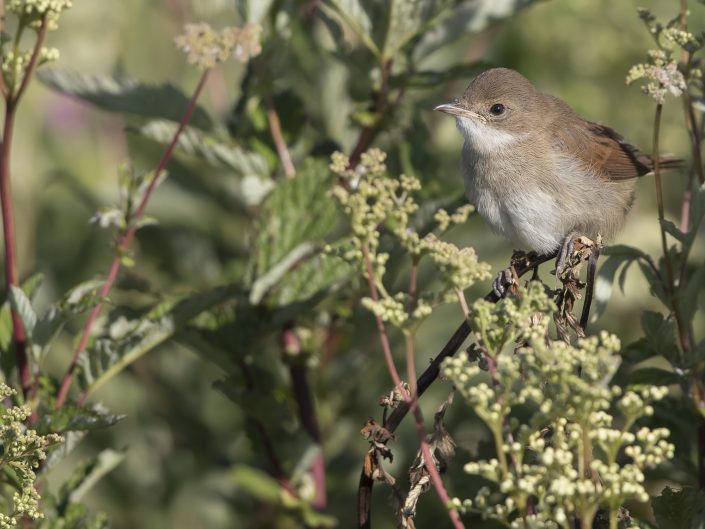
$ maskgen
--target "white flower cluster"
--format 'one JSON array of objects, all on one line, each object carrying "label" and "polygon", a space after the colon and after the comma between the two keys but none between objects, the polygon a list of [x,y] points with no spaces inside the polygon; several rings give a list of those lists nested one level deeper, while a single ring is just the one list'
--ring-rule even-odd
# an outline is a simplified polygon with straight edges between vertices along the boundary
[{"label": "white flower cluster", "polygon": [[[27,428],[24,422],[31,416],[31,410],[26,407],[13,406],[6,408],[0,405],[0,442],[3,448],[3,453],[0,459],[0,466],[7,465],[12,466],[12,471],[17,478],[17,489],[12,496],[12,512],[8,514],[0,514],[0,529],[12,529],[25,517],[34,520],[43,519],[43,514],[39,509],[39,495],[35,488],[36,477],[34,471],[45,458],[48,446],[64,441],[60,436],[53,434],[43,436],[38,434],[35,430]],[[14,395],[15,391],[0,382],[0,399],[4,400]]]},{"label": "white flower cluster", "polygon": [[[619,363],[619,339],[606,333],[579,341],[576,346],[547,340],[547,318],[531,318],[530,311],[539,311],[549,316],[551,304],[542,288],[530,284],[528,289],[520,291],[517,300],[505,299],[496,306],[482,302],[474,304],[472,320],[478,343],[494,366],[489,375],[465,354],[445,360],[442,374],[453,383],[490,430],[495,443],[497,457],[486,461],[473,461],[464,466],[466,472],[480,475],[496,485],[480,489],[473,499],[453,500],[458,509],[480,512],[484,517],[498,519],[512,527],[572,528],[575,520],[592,520],[600,507],[608,510],[616,525],[617,510],[627,500],[647,501],[648,495],[644,487],[644,470],[656,466],[673,457],[674,447],[668,440],[668,429],[633,428],[637,420],[653,413],[652,403],[665,397],[669,391],[663,387],[634,388],[626,391],[608,384]],[[512,414],[519,406],[522,410],[522,423]]]},{"label": "white flower cluster", "polygon": [[10,0],[7,4],[8,11],[16,14],[22,23],[24,23],[36,29],[41,25],[42,18],[46,17],[48,30],[55,30],[58,26],[58,21],[63,11],[72,7],[72,0]]}]

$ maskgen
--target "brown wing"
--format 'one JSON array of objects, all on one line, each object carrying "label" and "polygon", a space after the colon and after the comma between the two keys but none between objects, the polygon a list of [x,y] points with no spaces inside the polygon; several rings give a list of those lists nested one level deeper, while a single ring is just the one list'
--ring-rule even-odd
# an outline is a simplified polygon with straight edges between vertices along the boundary
[{"label": "brown wing", "polygon": [[653,161],[651,156],[642,154],[633,146],[624,140],[625,139],[610,127],[591,122],[587,122],[590,133],[595,146],[593,153],[594,163],[611,179],[625,179],[638,177],[653,171]]}]

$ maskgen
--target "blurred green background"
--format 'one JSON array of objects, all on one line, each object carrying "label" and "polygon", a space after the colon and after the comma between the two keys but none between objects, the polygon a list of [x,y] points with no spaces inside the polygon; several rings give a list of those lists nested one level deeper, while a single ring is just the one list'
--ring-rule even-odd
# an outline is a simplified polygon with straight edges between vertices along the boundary
[{"label": "blurred green background", "polygon": [[[107,511],[114,528],[146,527],[160,529],[293,526],[235,488],[229,475],[234,464],[266,465],[244,433],[242,412],[211,385],[222,373],[183,344],[172,342],[144,357],[94,397],[128,417],[113,428],[93,434],[81,450],[89,453],[107,446],[127,449],[127,458],[87,499],[92,508]],[[104,274],[111,258],[111,234],[87,222],[99,207],[117,201],[117,166],[130,156],[143,168],[155,165],[160,148],[128,132],[122,116],[102,112],[34,83],[20,111],[13,167],[21,271],[23,278],[36,271],[46,274],[39,304],[48,304],[75,283]],[[661,17],[676,14],[677,1],[556,0],[539,2],[429,58],[423,67],[441,70],[459,62],[479,60],[520,70],[542,90],[563,98],[585,117],[612,126],[645,152],[650,150],[653,104],[624,81],[630,66],[643,60],[652,42],[635,10],[642,4]],[[137,265],[126,274],[115,299],[137,307],[158,300],[160,292],[190,292],[229,282],[242,275],[241,258],[250,251],[245,225],[247,213],[229,191],[228,175],[199,173],[178,160],[171,170],[172,177],[158,191],[148,210],[161,224],[140,232],[135,253]],[[118,74],[153,83],[171,82],[189,94],[198,78],[171,44],[185,22],[204,20],[216,27],[242,23],[231,0],[95,0],[77,1],[48,42],[62,51],[58,67],[89,73]],[[334,361],[326,363],[311,376],[325,440],[330,510],[342,527],[354,526],[356,490],[361,461],[367,446],[357,432],[367,418],[378,413],[377,398],[390,387],[368,314],[359,314],[359,334],[369,336],[366,346],[341,347]],[[461,139],[451,119],[432,112],[433,106],[461,94],[468,78],[415,91],[406,99],[422,116],[411,125],[412,142],[425,142],[432,159],[418,165],[429,169],[416,175],[436,195],[462,190],[459,166]],[[288,85],[298,82],[285,75],[275,80],[277,103],[284,122],[293,124],[309,105],[323,105],[334,115],[339,147],[349,152],[358,129],[348,118],[351,102],[336,98],[336,92],[310,93],[308,101],[300,101]],[[607,310],[592,326],[617,332],[625,342],[640,336],[640,310],[658,306],[635,269],[631,271],[623,294],[615,288]],[[634,209],[618,240],[658,255],[660,244],[652,177],[639,181]],[[245,68],[229,62],[213,72],[201,102],[224,125],[232,118]],[[457,243],[472,245],[497,271],[508,262],[512,245],[489,232],[479,216],[451,234]],[[459,463],[484,445],[484,432],[460,403],[449,414],[449,428],[459,444]],[[434,355],[459,321],[459,311],[449,308],[438,311],[420,334],[418,363]],[[664,110],[663,150],[688,158],[680,101],[669,100]],[[407,423],[400,429],[391,472],[401,475],[412,456],[416,439]],[[277,439],[284,460],[291,470],[305,445],[293,422],[286,437]],[[669,216],[676,219],[682,174],[664,176]],[[58,374],[65,368],[79,321],[49,359]],[[377,489],[375,517],[379,527],[394,527],[386,491]],[[425,527],[441,511],[434,493],[422,498],[418,526]],[[325,64],[328,87],[354,85],[338,66]],[[423,402],[427,418],[447,388],[435,388]],[[451,493],[462,494],[465,477],[458,466],[449,479]],[[291,144],[313,124],[303,120],[285,131]],[[692,24],[705,21],[702,6],[693,5]],[[691,259],[702,263],[705,250],[701,237]],[[376,143],[383,148],[396,140],[393,134],[382,133]],[[702,339],[705,327],[700,319],[695,334]],[[394,119],[409,119],[409,110],[404,108]],[[232,127],[247,130],[248,124],[239,122]]]}]

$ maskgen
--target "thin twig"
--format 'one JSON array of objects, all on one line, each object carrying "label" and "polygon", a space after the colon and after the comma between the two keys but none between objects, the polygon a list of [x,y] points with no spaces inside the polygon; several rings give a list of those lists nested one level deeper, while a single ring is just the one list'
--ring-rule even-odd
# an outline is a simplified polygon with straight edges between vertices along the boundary
[{"label": "thin twig", "polygon": [[106,279],[98,294],[98,302],[94,305],[84,326],[80,340],[74,351],[68,368],[63,378],[57,396],[55,405],[57,409],[63,405],[67,397],[80,354],[85,350],[93,327],[101,311],[103,304],[114,284],[121,266],[123,257],[128,250],[137,230],[137,221],[142,217],[159,179],[171,157],[174,149],[194,110],[199,97],[207,79],[209,70],[205,70],[202,75],[193,95],[189,101],[175,133],[160,159],[151,181],[145,192],[137,209],[131,218],[129,227],[123,232],[118,241],[116,255],[112,262]]},{"label": "thin twig", "polygon": [[295,178],[296,172],[292,159],[282,132],[280,119],[273,102],[272,98],[267,98],[266,105],[266,113],[271,135],[276,147],[277,152],[285,174],[289,178]]},{"label": "thin twig", "polygon": [[[384,323],[378,315],[375,318],[386,363],[390,374],[394,384],[401,395],[405,395],[406,393],[393,359],[391,348]],[[369,250],[366,244],[362,244],[362,251],[371,297],[374,301],[379,301],[379,293],[375,282]]]},{"label": "thin twig", "polygon": [[388,59],[381,64],[380,68],[381,74],[380,88],[375,98],[374,107],[375,119],[373,123],[364,127],[361,131],[355,146],[350,156],[349,161],[350,166],[354,167],[359,163],[361,155],[366,151],[379,131],[379,126],[387,109],[387,100],[389,89],[389,80],[391,72],[392,60]]}]

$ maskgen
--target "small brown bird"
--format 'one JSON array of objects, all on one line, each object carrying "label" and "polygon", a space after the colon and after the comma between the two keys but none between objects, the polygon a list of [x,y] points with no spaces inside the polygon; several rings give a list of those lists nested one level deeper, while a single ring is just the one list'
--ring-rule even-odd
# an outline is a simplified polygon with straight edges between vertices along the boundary
[{"label": "small brown bird", "polygon": [[[462,154],[462,168],[467,196],[491,227],[527,250],[546,255],[560,249],[558,273],[570,242],[579,235],[610,238],[621,228],[632,204],[636,178],[653,171],[655,159],[639,152],[611,128],[584,119],[562,100],[540,92],[522,75],[510,69],[496,68],[484,72],[473,80],[461,98],[434,108],[456,117],[457,127],[465,139]],[[661,158],[661,167],[673,167],[677,162],[670,158]]]}]

